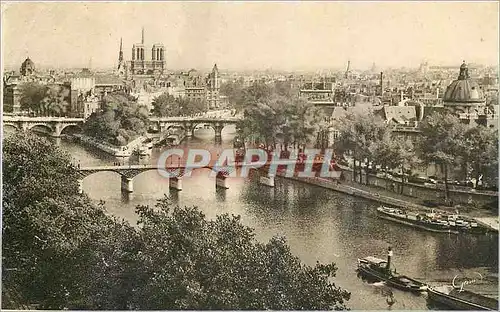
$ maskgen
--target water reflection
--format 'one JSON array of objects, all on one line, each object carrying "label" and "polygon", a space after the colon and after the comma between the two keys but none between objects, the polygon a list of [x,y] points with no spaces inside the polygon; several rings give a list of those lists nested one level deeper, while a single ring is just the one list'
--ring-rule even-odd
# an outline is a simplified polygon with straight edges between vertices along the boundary
[{"label": "water reflection", "polygon": [[[84,179],[84,191],[94,200],[104,199],[107,211],[132,223],[136,223],[135,205],[155,205],[156,201],[166,195],[180,205],[197,205],[209,219],[221,213],[241,215],[243,224],[254,227],[257,239],[266,240],[275,235],[285,236],[293,253],[306,263],[312,265],[319,261],[326,263],[335,262],[338,268],[336,283],[353,293],[348,305],[354,309],[388,309],[388,305],[377,284],[368,283],[356,277],[357,258],[372,255],[383,258],[389,244],[395,249],[393,263],[397,271],[426,282],[448,283],[457,272],[480,270],[489,278],[498,274],[498,241],[496,236],[451,235],[419,231],[409,227],[377,218],[375,210],[377,203],[276,177],[276,188],[269,188],[258,183],[259,176],[254,172],[247,178],[229,178],[227,190],[216,188],[215,178],[209,177],[210,169],[194,170],[192,177],[183,179],[183,191],[169,190],[169,182],[154,171],[144,172],[134,178],[134,193],[122,198],[119,175],[112,173],[98,173]],[[101,165],[113,163],[116,159],[63,140],[60,145],[84,165]],[[395,303],[389,308],[394,309],[428,309],[425,297],[394,290]],[[184,145],[197,148],[213,146],[213,142],[191,137]],[[217,148],[230,147],[230,140],[224,140]],[[162,150],[157,150],[153,156],[157,157]],[[497,285],[494,278],[490,283]]]}]

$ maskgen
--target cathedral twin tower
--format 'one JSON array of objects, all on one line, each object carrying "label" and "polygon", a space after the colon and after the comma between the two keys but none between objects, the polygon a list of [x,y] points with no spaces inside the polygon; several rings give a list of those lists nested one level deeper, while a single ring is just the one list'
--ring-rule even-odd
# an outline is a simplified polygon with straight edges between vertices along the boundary
[{"label": "cathedral twin tower", "polygon": [[120,43],[119,63],[118,68],[118,72],[122,74],[139,75],[160,75],[165,73],[166,63],[164,56],[164,45],[160,43],[153,44],[151,51],[151,59],[146,60],[145,58],[144,27],[142,30],[142,36],[141,43],[134,44],[132,48],[132,60],[124,64],[123,56],[122,41]]}]

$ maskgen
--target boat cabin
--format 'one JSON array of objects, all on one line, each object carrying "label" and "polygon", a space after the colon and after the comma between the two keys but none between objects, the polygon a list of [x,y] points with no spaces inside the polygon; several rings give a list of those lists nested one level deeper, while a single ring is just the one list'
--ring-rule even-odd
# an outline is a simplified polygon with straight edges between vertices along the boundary
[{"label": "boat cabin", "polygon": [[380,270],[385,270],[387,265],[387,261],[371,256],[369,256],[362,259],[360,259],[360,264],[364,264],[369,266],[371,269]]}]

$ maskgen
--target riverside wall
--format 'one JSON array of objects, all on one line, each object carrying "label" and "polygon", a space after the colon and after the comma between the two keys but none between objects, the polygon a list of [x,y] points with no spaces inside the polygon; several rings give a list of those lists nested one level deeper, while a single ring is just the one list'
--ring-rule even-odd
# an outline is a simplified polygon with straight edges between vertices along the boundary
[{"label": "riverside wall", "polygon": [[[479,206],[491,205],[498,201],[498,192],[482,191],[476,191],[472,189],[470,191],[455,189],[450,189],[450,198],[455,205],[457,204],[468,205],[473,204]],[[422,185],[411,183],[404,183],[402,196],[403,195],[415,198],[419,200],[425,200],[437,202],[443,202],[444,198],[444,185]],[[402,183],[394,180],[373,175],[368,175],[368,185],[382,188],[400,194]],[[343,170],[343,174],[346,180],[352,181],[352,171],[348,170]],[[366,174],[362,174],[362,180],[364,184],[366,180]]]}]

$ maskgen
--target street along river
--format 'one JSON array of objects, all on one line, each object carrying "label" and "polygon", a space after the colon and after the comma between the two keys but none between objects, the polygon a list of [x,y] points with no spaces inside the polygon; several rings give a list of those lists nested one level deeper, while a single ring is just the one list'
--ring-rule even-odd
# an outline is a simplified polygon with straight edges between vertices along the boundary
[{"label": "street along river", "polygon": [[[367,283],[358,278],[355,271],[358,258],[370,255],[385,258],[387,247],[391,245],[394,252],[392,262],[398,272],[431,284],[450,283],[454,276],[458,274],[474,276],[475,272],[480,272],[484,278],[481,287],[497,293],[498,242],[497,236],[451,235],[421,231],[377,218],[375,209],[378,205],[373,202],[301,183],[277,178],[275,189],[258,184],[255,178],[230,178],[228,190],[216,190],[214,178],[209,177],[209,169],[198,169],[193,172],[192,177],[183,179],[183,191],[169,191],[168,182],[155,171],[141,173],[133,179],[134,193],[127,195],[121,195],[119,174],[109,172],[96,173],[84,179],[83,190],[95,201],[103,200],[109,212],[134,224],[137,218],[133,209],[139,204],[154,205],[156,200],[168,194],[180,205],[197,205],[209,219],[223,213],[241,215],[242,223],[254,228],[258,240],[267,240],[274,235],[285,236],[294,254],[307,264],[335,262],[339,268],[334,283],[352,292],[351,298],[348,304],[351,309],[389,309],[382,285]],[[60,146],[67,151],[83,166],[110,165],[117,159],[62,139]],[[396,310],[407,309],[429,309],[424,296],[393,290],[396,302],[391,308]],[[182,145],[186,147],[199,148],[213,146],[213,137],[208,135],[186,140]],[[230,147],[233,135],[224,132],[222,147]],[[151,159],[142,161],[151,162],[157,158],[161,151],[155,150]]]}]

